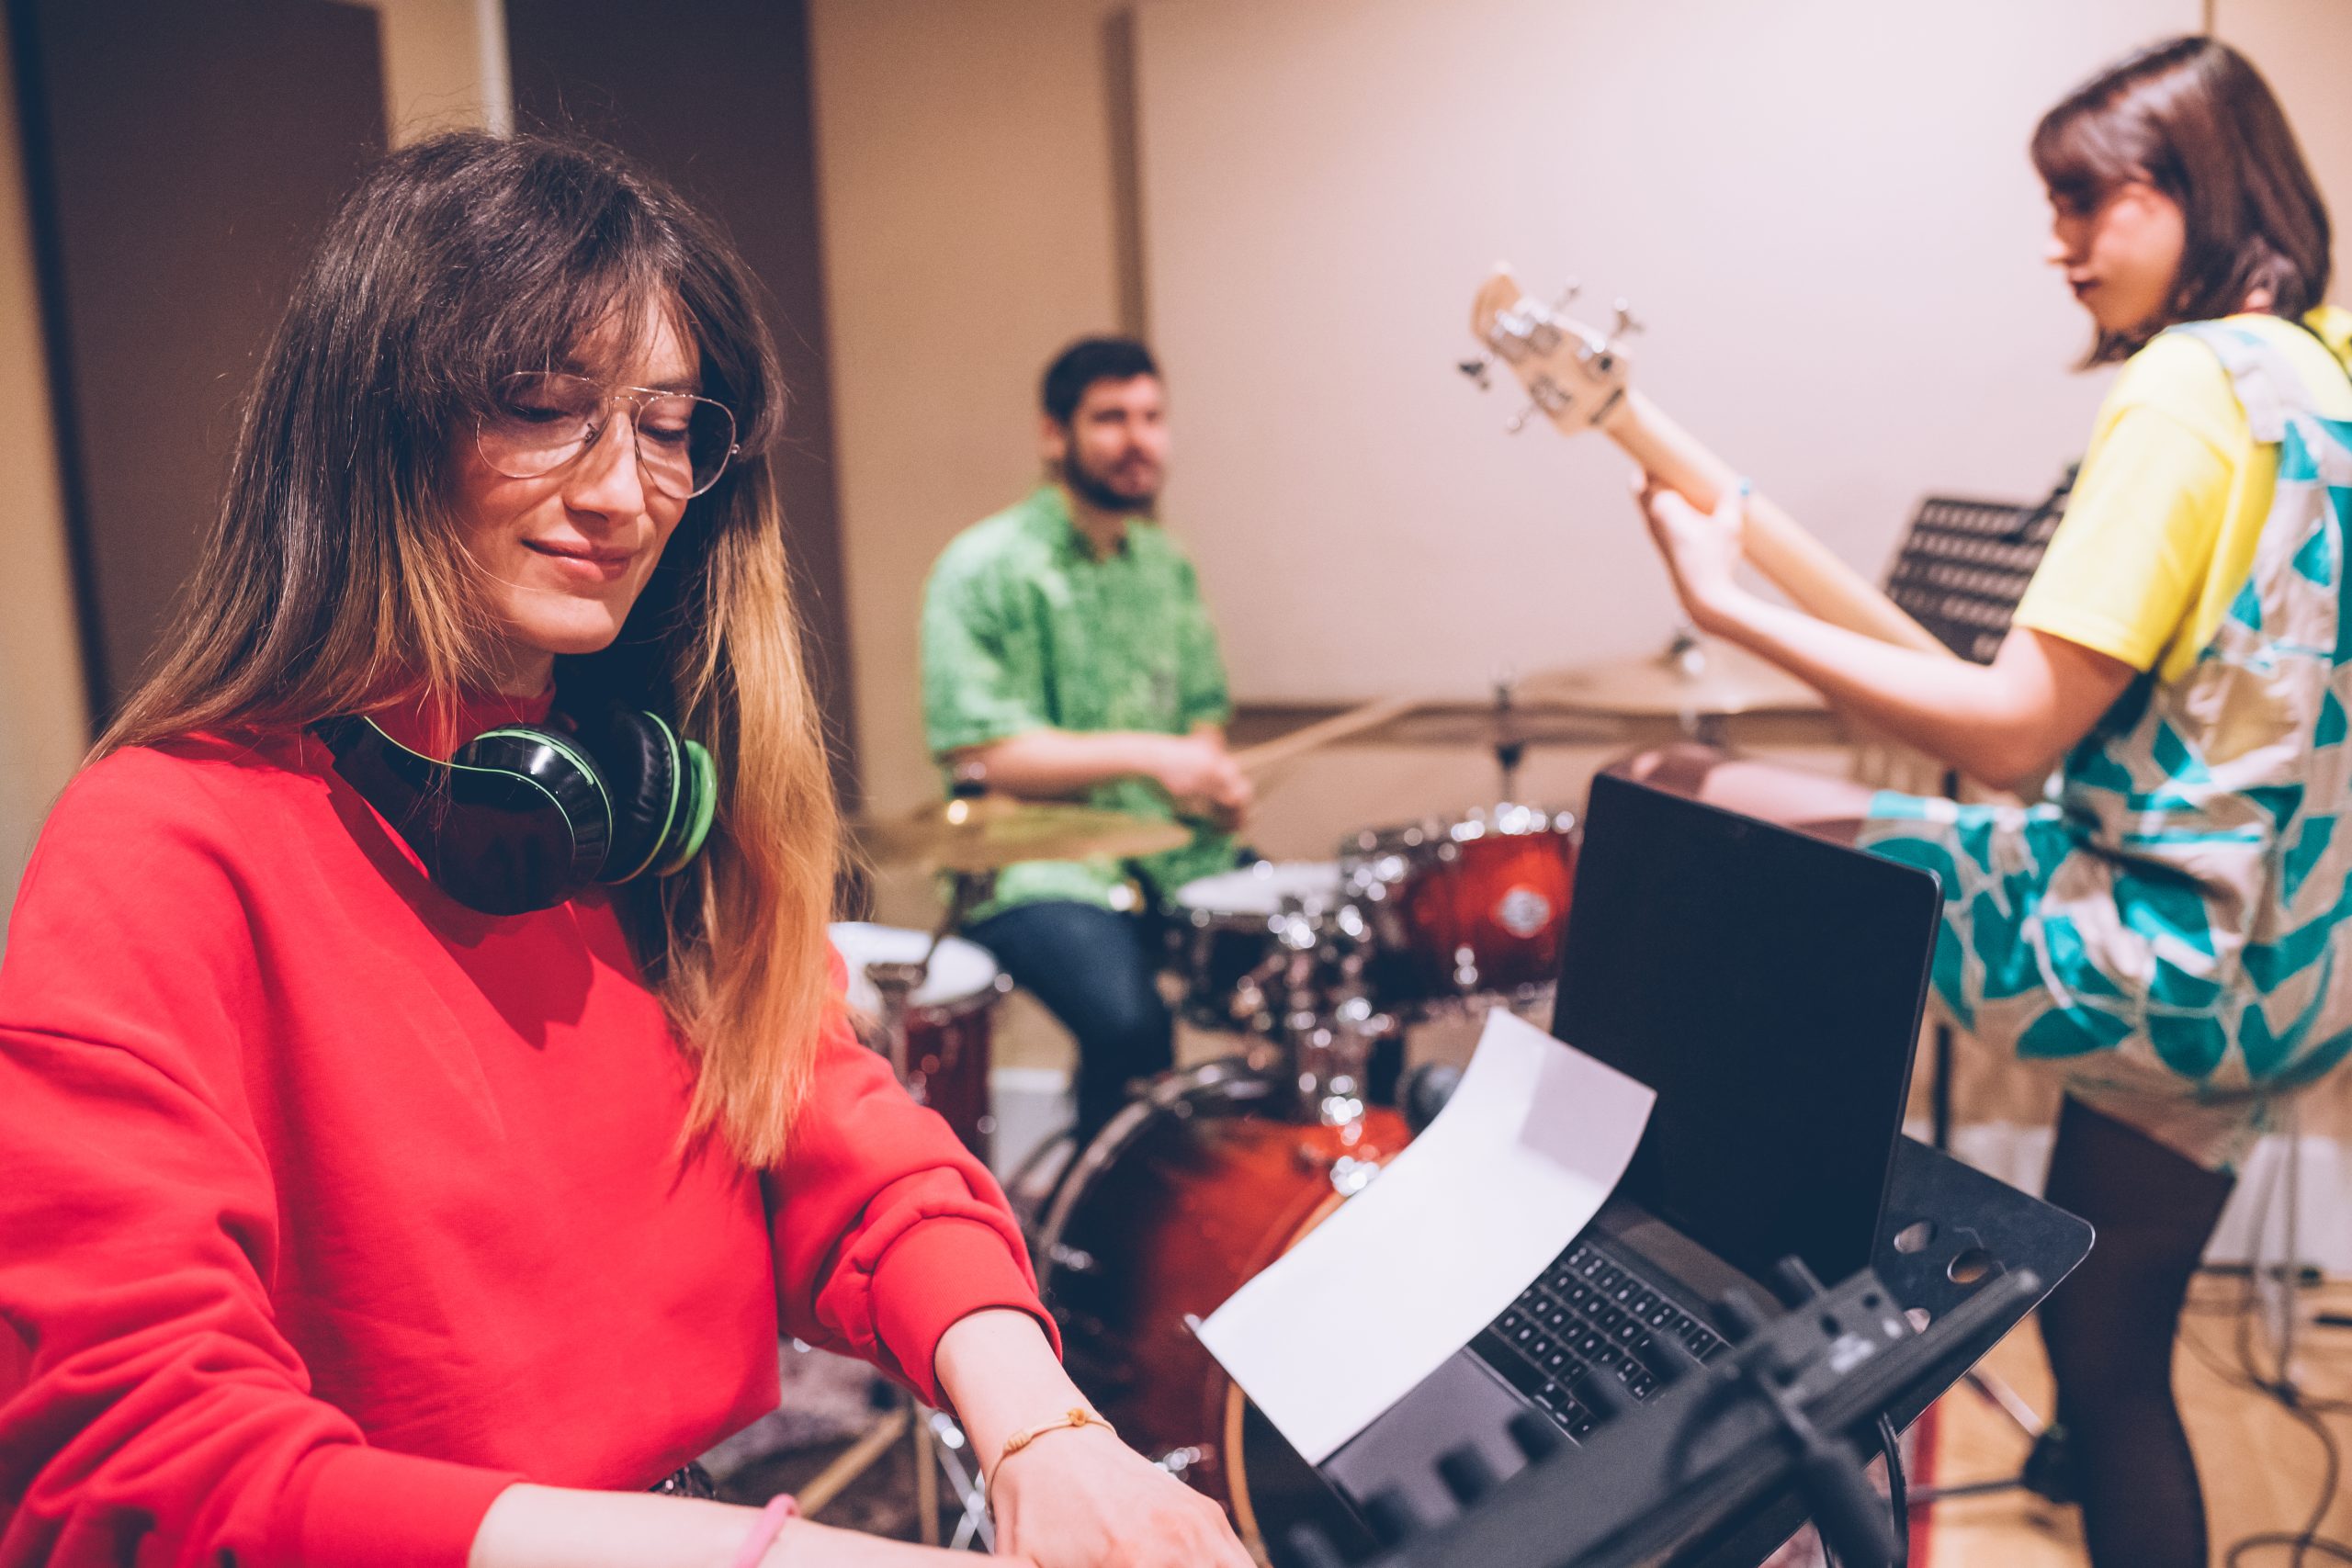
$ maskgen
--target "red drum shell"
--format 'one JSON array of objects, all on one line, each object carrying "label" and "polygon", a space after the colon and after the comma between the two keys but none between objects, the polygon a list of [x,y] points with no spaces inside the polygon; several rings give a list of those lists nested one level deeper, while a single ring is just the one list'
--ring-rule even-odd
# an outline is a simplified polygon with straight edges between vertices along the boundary
[{"label": "red drum shell", "polygon": [[1387,908],[1374,926],[1400,954],[1401,986],[1418,1002],[1441,1002],[1481,995],[1524,996],[1555,982],[1572,895],[1576,841],[1573,815],[1505,806],[1453,822],[1366,831],[1344,846],[1360,893],[1377,881]]},{"label": "red drum shell", "polygon": [[969,1150],[985,1162],[990,1161],[995,1123],[990,1099],[993,1016],[1012,984],[984,950],[951,936],[934,946],[928,932],[858,922],[839,922],[828,931],[851,976],[852,1020],[863,1043],[887,1055],[870,983],[862,979],[862,964],[876,959],[912,961],[933,953],[931,976],[908,1010],[906,1089],[919,1101],[938,1111]]},{"label": "red drum shell", "polygon": [[1331,1173],[1341,1159],[1386,1163],[1411,1135],[1396,1113],[1374,1108],[1354,1128],[1328,1128],[1276,1119],[1296,1095],[1295,1084],[1228,1060],[1164,1076],[1117,1117],[1087,1150],[1047,1209],[1039,1239],[1039,1275],[1045,1298],[1062,1328],[1070,1374],[1130,1444],[1155,1460],[1173,1458],[1183,1478],[1232,1510],[1246,1532],[1257,1528],[1251,1484],[1262,1456],[1283,1487],[1294,1487],[1300,1461],[1251,1413],[1249,1457],[1237,1466],[1231,1453],[1242,1441],[1244,1401],[1185,1323],[1187,1316],[1205,1317],[1341,1201]]}]

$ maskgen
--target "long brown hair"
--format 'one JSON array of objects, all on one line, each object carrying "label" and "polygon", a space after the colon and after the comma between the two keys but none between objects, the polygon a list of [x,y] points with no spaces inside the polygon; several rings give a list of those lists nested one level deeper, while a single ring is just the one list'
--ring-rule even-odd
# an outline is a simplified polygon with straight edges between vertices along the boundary
[{"label": "long brown hair", "polygon": [[480,579],[448,512],[453,455],[509,372],[560,365],[597,332],[598,358],[629,351],[608,335],[641,333],[664,313],[699,351],[702,390],[735,412],[743,450],[713,489],[693,501],[617,640],[599,653],[558,660],[559,702],[577,712],[618,700],[662,712],[712,750],[719,770],[722,806],[706,852],[681,874],[616,890],[639,962],[697,1070],[689,1135],[716,1130],[747,1164],[773,1163],[801,1102],[831,993],[824,938],[838,859],[836,810],[791,597],[771,452],[784,418],[784,386],[749,272],[724,240],[681,199],[607,150],[549,139],[459,133],[413,144],[380,162],[343,203],[298,285],[258,371],[215,529],[155,666],[97,745],[97,754],[201,731],[292,730],[328,716],[418,698],[449,720],[464,690],[484,686],[491,621]]},{"label": "long brown hair", "polygon": [[2047,112],[2033,133],[2030,156],[2053,199],[2079,211],[2094,211],[2120,185],[2141,181],[2177,203],[2185,220],[2186,243],[2172,300],[2161,318],[2127,332],[2100,332],[2086,362],[2104,363],[2125,357],[2166,325],[2233,314],[2256,289],[2268,291],[2268,311],[2293,321],[2321,302],[2329,280],[2331,232],[2327,213],[2283,111],[2267,84],[2245,56],[2215,39],[2192,35],[2149,46],[2099,73]]}]

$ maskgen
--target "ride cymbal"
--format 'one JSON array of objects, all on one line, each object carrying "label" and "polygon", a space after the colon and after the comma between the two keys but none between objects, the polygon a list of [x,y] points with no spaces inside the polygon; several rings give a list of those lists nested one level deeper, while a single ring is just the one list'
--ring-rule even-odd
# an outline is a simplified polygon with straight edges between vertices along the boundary
[{"label": "ride cymbal", "polygon": [[1659,654],[1618,659],[1532,673],[1520,684],[1519,694],[1525,703],[1584,713],[1628,717],[1733,716],[1751,713],[1815,713],[1826,706],[1822,695],[1800,681],[1735,645],[1697,639],[1679,639]]}]

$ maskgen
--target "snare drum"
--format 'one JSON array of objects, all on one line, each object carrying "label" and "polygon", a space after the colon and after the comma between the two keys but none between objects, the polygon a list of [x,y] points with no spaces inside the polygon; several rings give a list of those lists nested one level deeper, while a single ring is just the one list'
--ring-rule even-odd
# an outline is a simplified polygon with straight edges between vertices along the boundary
[{"label": "snare drum", "polygon": [[[942,939],[932,953],[925,980],[910,997],[907,1019],[907,1089],[914,1099],[938,1111],[971,1151],[985,1162],[990,1158],[995,1121],[990,1109],[989,1078],[992,1014],[1012,984],[986,949],[953,936]],[[920,961],[932,942],[930,932],[860,922],[838,922],[828,931],[848,970],[847,998],[865,1043],[885,1050],[879,1028],[881,998],[865,971],[868,963]]]},{"label": "snare drum", "polygon": [[1336,862],[1260,863],[1185,884],[1175,894],[1174,942],[1184,994],[1182,1007],[1187,1021],[1204,1029],[1270,1034],[1283,1005],[1279,981],[1299,932],[1284,929],[1293,921],[1315,922],[1336,913],[1346,901],[1341,868]]},{"label": "snare drum", "polygon": [[1555,982],[1570,900],[1575,854],[1574,814],[1505,804],[1450,821],[1431,821],[1361,832],[1340,846],[1349,894],[1368,918],[1387,956],[1386,983],[1409,1001],[1426,1006],[1484,997],[1521,999]]}]

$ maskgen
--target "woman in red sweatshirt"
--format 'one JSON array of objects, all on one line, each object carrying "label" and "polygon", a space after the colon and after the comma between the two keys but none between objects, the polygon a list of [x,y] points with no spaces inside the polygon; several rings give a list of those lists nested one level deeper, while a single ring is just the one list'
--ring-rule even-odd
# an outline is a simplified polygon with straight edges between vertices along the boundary
[{"label": "woman in red sweatshirt", "polygon": [[0,1315],[29,1348],[29,1380],[0,1406],[0,1563],[682,1568],[915,1562],[924,1551],[792,1520],[762,1553],[752,1511],[644,1492],[774,1404],[778,1330],[862,1356],[961,1416],[992,1483],[1001,1548],[1044,1565],[1247,1563],[1216,1510],[1091,1424],[1058,1364],[1018,1233],[989,1176],[848,1032],[826,933],[838,825],[792,606],[772,459],[785,394],[742,264],[678,198],[599,150],[469,134],[406,148],[373,170],[335,217],[260,368],[218,527],[164,652],[47,823],[12,917],[0,1000]]}]

